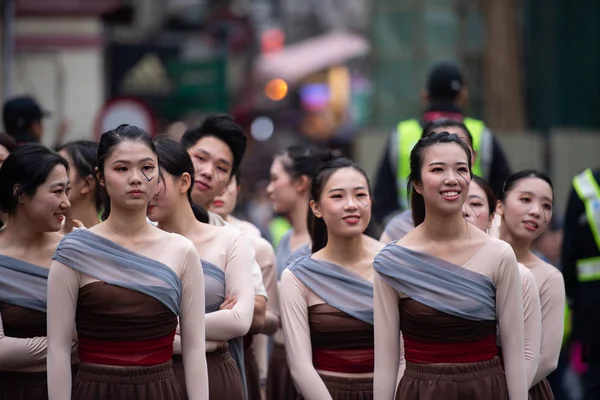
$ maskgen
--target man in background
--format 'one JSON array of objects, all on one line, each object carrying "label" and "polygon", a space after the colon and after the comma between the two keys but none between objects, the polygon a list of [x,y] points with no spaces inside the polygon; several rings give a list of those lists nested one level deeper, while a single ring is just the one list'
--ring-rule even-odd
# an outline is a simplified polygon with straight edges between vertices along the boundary
[{"label": "man in background", "polygon": [[495,192],[500,193],[505,180],[510,174],[508,163],[498,143],[483,121],[465,116],[464,111],[468,103],[468,90],[461,71],[454,63],[444,62],[435,65],[429,74],[426,87],[422,94],[426,107],[420,118],[401,121],[390,136],[379,166],[374,192],[373,216],[377,223],[385,225],[394,215],[409,208],[406,186],[408,176],[410,172],[409,158],[411,150],[421,137],[423,126],[432,121],[442,118],[454,119],[465,123],[473,138],[473,147],[476,154],[476,161],[472,171],[490,182]]},{"label": "man in background", "polygon": [[29,143],[40,143],[44,132],[42,119],[50,114],[41,108],[34,98],[29,96],[21,96],[19,97],[14,97],[6,101],[3,107],[2,116],[6,133],[15,139],[18,145]]}]

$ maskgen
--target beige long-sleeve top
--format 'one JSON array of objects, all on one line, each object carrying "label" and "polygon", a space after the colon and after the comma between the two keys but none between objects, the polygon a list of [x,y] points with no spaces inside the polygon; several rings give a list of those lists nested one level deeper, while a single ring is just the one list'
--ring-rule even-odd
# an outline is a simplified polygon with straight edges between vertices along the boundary
[{"label": "beige long-sleeve top", "polygon": [[[181,280],[182,294],[180,307],[181,343],[188,396],[190,400],[208,400],[208,379],[205,346],[205,320],[203,311],[205,306],[204,281],[200,259],[194,245],[188,240],[180,235],[163,233],[170,236],[158,241],[167,245],[163,246],[151,245],[140,254],[155,259],[172,269]],[[71,400],[72,381],[70,355],[72,337],[75,330],[75,318],[80,288],[98,280],[72,269],[54,260],[50,269],[48,289],[48,357],[47,361],[49,400]]]},{"label": "beige long-sleeve top", "polygon": [[519,263],[519,271],[521,279],[523,299],[524,323],[524,351],[526,367],[526,372],[528,387],[532,387],[538,367],[542,336],[542,330],[541,309],[537,284],[534,276],[525,266]]},{"label": "beige long-sleeve top", "polygon": [[[496,290],[496,313],[500,331],[511,332],[501,337],[507,384],[511,400],[524,400],[528,399],[524,354],[524,333],[522,293],[517,260],[509,244],[497,239],[491,238],[463,267],[491,278]],[[404,372],[403,357],[404,351],[400,330],[399,299],[405,296],[388,285],[379,274],[375,271],[374,284],[375,353],[374,400],[393,400],[397,386]]]},{"label": "beige long-sleeve top", "polygon": [[271,244],[265,239],[259,236],[245,234],[246,237],[255,251],[255,259],[261,270],[263,284],[266,291],[268,299],[265,320],[265,325],[263,329],[263,333],[269,335],[275,333],[279,325],[279,311],[278,286],[275,261],[275,252]]},{"label": "beige long-sleeve top", "polygon": [[[235,295],[238,299],[232,310],[220,310],[206,314],[206,338],[207,342],[206,351],[211,352],[218,348],[217,343],[243,336],[247,333],[251,325],[254,309],[254,286],[252,282],[252,274],[249,266],[251,258],[252,249],[240,232],[234,228],[229,226],[219,227],[207,226],[207,232],[203,233],[201,237],[194,239],[194,244],[201,259],[210,263],[224,271],[225,275],[225,294]],[[179,327],[175,339],[174,353],[178,355],[180,351],[179,342]]]},{"label": "beige long-sleeve top", "polygon": [[[319,374],[313,365],[311,338],[309,322],[309,307],[320,304],[325,304],[325,301],[318,296],[305,285],[290,270],[284,270],[280,284],[281,308],[281,315],[286,346],[286,353],[290,372],[304,399],[309,400],[331,400],[332,397]],[[353,376],[351,375],[338,373],[337,376]]]},{"label": "beige long-sleeve top", "polygon": [[[263,283],[263,279],[262,275],[261,268],[256,260],[256,249],[252,248],[252,256],[250,257],[251,263],[252,279],[255,289],[255,295],[264,297],[268,299],[267,291]],[[233,225],[229,224],[222,218],[217,214],[208,211],[209,217],[209,224],[215,226],[221,227],[228,226],[233,227]],[[247,234],[243,236],[249,241]]]},{"label": "beige long-sleeve top", "polygon": [[539,382],[556,369],[562,344],[564,329],[565,291],[563,276],[561,272],[553,266],[541,260],[537,263],[530,265],[526,265],[535,279],[538,286],[541,309],[541,344],[537,371],[533,380],[532,386]]}]

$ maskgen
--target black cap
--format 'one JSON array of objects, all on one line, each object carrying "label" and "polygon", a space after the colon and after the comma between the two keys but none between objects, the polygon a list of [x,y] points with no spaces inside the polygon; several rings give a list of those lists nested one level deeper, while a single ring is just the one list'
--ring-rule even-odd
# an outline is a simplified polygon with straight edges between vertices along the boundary
[{"label": "black cap", "polygon": [[47,111],[42,110],[41,108],[34,98],[29,96],[13,97],[5,102],[3,109],[3,120],[5,129],[7,133],[15,133],[23,131],[30,123],[49,115]]},{"label": "black cap", "polygon": [[447,100],[454,100],[457,96],[464,85],[464,79],[459,67],[455,64],[451,62],[443,62],[435,65],[430,72],[427,81],[427,88],[430,99]]}]

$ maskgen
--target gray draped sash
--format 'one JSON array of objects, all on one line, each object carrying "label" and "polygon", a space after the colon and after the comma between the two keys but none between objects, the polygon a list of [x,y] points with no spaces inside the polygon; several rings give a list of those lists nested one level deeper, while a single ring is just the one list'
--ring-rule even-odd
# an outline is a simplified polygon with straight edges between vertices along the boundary
[{"label": "gray draped sash", "polygon": [[[205,286],[206,306],[205,310],[206,314],[218,311],[225,298],[226,283],[225,272],[213,264],[205,260],[201,260],[205,279]],[[247,400],[248,398],[247,383],[245,369],[243,341],[243,337],[239,337],[228,341],[230,353],[237,365],[239,369]]]},{"label": "gray draped sash", "polygon": [[385,230],[386,235],[393,241],[399,240],[414,229],[414,223],[412,217],[412,212],[410,209],[404,211],[398,215],[397,215],[386,225]]},{"label": "gray draped sash", "polygon": [[414,251],[391,242],[376,255],[374,262],[374,269],[378,272],[385,282],[399,292],[427,306],[447,314],[474,321],[491,320],[496,320],[495,287],[491,279],[486,276],[448,262],[428,254]]},{"label": "gray draped sash", "polygon": [[328,304],[359,320],[374,325],[373,300],[373,286],[371,282],[343,267],[336,264],[320,260],[316,260],[308,256],[295,260],[288,268],[302,283]]},{"label": "gray draped sash", "polygon": [[132,251],[86,229],[77,229],[65,236],[59,244],[53,258],[66,266],[109,284],[141,292],[158,300],[176,315],[179,315],[182,290],[180,279],[172,269],[160,262]]},{"label": "gray draped sash", "polygon": [[280,280],[283,273],[286,268],[293,262],[301,257],[308,256],[312,253],[310,245],[304,245],[294,251],[291,251],[290,246],[290,239],[292,231],[291,228],[281,239],[277,247],[276,252],[276,257],[277,279]]},{"label": "gray draped sash", "polygon": [[0,302],[22,307],[46,313],[47,307],[47,284],[49,269],[4,255],[0,255]]}]

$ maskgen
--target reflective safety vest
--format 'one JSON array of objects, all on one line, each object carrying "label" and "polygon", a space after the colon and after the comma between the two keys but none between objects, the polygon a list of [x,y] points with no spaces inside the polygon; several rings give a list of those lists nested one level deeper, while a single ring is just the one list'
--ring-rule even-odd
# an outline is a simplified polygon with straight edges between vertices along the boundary
[{"label": "reflective safety vest", "polygon": [[293,228],[292,227],[288,220],[283,217],[275,217],[269,225],[269,229],[271,238],[271,242],[272,246],[276,249],[281,239],[289,229]]},{"label": "reflective safety vest", "polygon": [[[410,172],[410,154],[415,145],[421,138],[423,129],[420,123],[416,118],[399,122],[397,129],[397,169],[396,173],[398,200],[400,207],[404,210],[409,208],[408,194],[407,185]],[[487,164],[491,161],[481,149],[484,133],[487,130],[483,121],[470,118],[464,118],[463,122],[471,134],[473,141],[473,148],[477,155],[476,161],[472,168],[473,174],[484,177],[484,169],[483,165]]]},{"label": "reflective safety vest", "polygon": [[[573,185],[575,190],[585,206],[585,210],[587,218],[591,231],[599,250],[600,250],[600,187],[598,183],[594,178],[593,173],[591,169],[587,169],[582,173],[576,176],[573,181]],[[592,257],[594,258],[581,259],[576,262],[578,277],[578,281],[583,282],[595,281],[600,280],[600,257]]]}]

